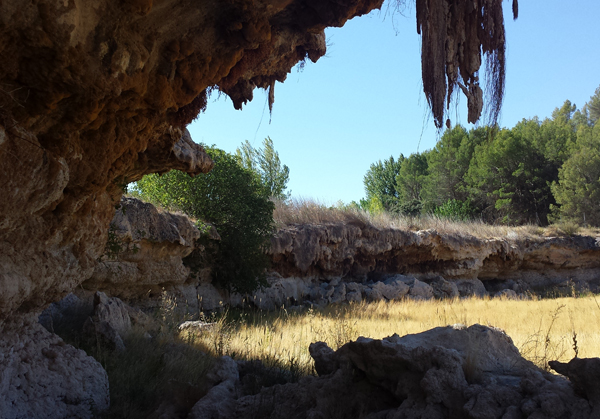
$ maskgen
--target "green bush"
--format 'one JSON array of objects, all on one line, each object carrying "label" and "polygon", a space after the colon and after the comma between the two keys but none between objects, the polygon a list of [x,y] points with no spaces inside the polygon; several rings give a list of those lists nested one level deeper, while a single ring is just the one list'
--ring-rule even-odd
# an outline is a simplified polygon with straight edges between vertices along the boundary
[{"label": "green bush", "polygon": [[253,171],[241,167],[234,156],[214,147],[206,147],[206,151],[214,161],[214,168],[210,173],[192,178],[186,174],[178,171],[172,171],[163,175],[148,175],[138,182],[136,188],[139,196],[143,199],[168,208],[177,208],[191,217],[203,220],[215,226],[221,238],[213,259],[213,283],[223,288],[242,293],[251,292],[264,283],[265,273],[269,260],[264,251],[269,242],[274,230],[273,211],[274,205],[269,199],[270,192]]},{"label": "green bush", "polygon": [[397,214],[402,215],[415,217],[422,213],[423,205],[421,201],[416,199],[412,199],[404,202],[399,202],[392,207],[390,211]]},{"label": "green bush", "polygon": [[434,215],[440,218],[444,218],[452,220],[456,220],[465,221],[470,220],[473,216],[475,210],[469,201],[462,201],[454,199],[451,199],[440,205],[436,207],[433,212]]}]

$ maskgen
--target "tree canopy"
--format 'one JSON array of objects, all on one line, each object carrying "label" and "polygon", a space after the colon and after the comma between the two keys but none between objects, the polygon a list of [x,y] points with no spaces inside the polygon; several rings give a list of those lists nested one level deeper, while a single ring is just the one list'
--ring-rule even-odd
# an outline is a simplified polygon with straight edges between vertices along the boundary
[{"label": "tree canopy", "polygon": [[367,202],[374,200],[381,202],[384,210],[409,214],[420,212],[432,213],[453,218],[477,217],[492,223],[516,224],[531,223],[542,225],[559,220],[569,220],[584,224],[600,225],[600,133],[600,86],[581,110],[568,100],[554,110],[551,117],[541,120],[537,117],[522,120],[512,128],[480,127],[469,130],[459,126],[446,130],[434,148],[405,158],[383,160],[371,165],[364,179]]},{"label": "tree canopy", "polygon": [[285,192],[289,178],[289,168],[285,165],[281,164],[278,152],[274,148],[272,138],[268,137],[264,139],[262,148],[255,148],[246,140],[236,151],[236,156],[241,166],[256,172],[268,190],[271,197],[284,200],[289,198],[290,192]]}]

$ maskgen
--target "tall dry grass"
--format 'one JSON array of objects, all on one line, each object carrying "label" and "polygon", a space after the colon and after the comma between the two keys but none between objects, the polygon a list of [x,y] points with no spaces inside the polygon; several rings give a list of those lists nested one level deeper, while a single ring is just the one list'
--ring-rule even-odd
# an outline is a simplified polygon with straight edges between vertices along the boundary
[{"label": "tall dry grass", "polygon": [[374,214],[349,206],[340,205],[328,206],[311,199],[291,199],[293,200],[275,202],[274,219],[278,228],[283,228],[290,225],[311,224],[331,224],[342,223],[363,226],[372,226],[379,229],[394,229],[415,231],[433,229],[442,234],[449,234],[462,236],[468,235],[483,239],[494,238],[504,238],[511,241],[527,239],[539,239],[543,237],[570,236],[576,234],[595,236],[600,235],[600,229],[591,227],[582,228],[572,223],[564,223],[543,227],[532,225],[517,226],[495,225],[487,224],[480,220],[458,221],[432,215],[407,216],[383,212]]},{"label": "tall dry grass", "polygon": [[204,332],[188,334],[183,338],[217,355],[226,355],[246,359],[260,359],[269,365],[280,366],[293,365],[304,374],[312,372],[312,361],[308,352],[309,344],[316,341],[324,341],[334,349],[360,336],[365,336],[379,339],[396,333],[400,335],[418,333],[435,327],[461,323],[468,326],[476,323],[498,327],[506,331],[524,356],[543,368],[547,368],[547,361],[554,359],[568,361],[576,355],[576,350],[579,357],[592,357],[600,355],[600,308],[594,296],[537,300],[481,299],[475,298],[468,299],[363,303],[346,306],[331,307],[322,311],[309,310],[302,313],[290,312],[283,310],[272,313],[257,312],[225,315],[217,319],[215,327]]}]

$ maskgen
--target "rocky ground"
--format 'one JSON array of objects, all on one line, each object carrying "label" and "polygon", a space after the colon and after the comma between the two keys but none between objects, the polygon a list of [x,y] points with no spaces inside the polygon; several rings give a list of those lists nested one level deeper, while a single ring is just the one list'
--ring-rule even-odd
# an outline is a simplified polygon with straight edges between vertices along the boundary
[{"label": "rocky ground", "polygon": [[294,383],[273,386],[252,391],[247,385],[253,377],[245,371],[246,364],[223,356],[213,372],[222,380],[195,404],[188,418],[199,419],[254,418],[258,417],[281,418],[429,418],[433,419],[460,418],[496,419],[537,418],[598,418],[598,384],[595,373],[599,360],[575,360],[568,364],[555,363],[553,367],[570,376],[579,386],[573,387],[569,381],[541,370],[522,358],[509,337],[500,330],[478,325],[468,326],[457,325],[437,328],[415,335],[393,336],[380,340],[360,338],[343,346],[335,352],[322,342],[313,343],[310,348],[318,376],[305,377]]},{"label": "rocky ground", "polygon": [[[227,356],[218,358],[204,378],[205,389],[186,403],[165,397],[150,417],[201,419],[256,418],[448,418],[498,419],[529,418],[600,418],[600,384],[597,379],[600,359],[573,359],[570,363],[550,362],[550,366],[562,376],[542,370],[522,357],[510,338],[500,329],[478,325],[469,326],[458,325],[439,327],[417,334],[402,336],[395,335],[379,340],[361,337],[334,351],[322,342],[314,342],[309,348],[317,375],[298,377],[287,371],[275,372],[258,361],[233,359]],[[144,325],[145,330],[152,330],[152,319],[118,300],[97,291],[93,300],[93,306],[83,326],[83,335],[112,351],[129,351],[123,345],[120,335],[128,333],[134,325]],[[85,305],[84,301],[73,296],[56,305],[39,320],[49,328],[69,314],[69,307]],[[43,346],[41,353],[46,363],[59,364],[62,356],[51,349],[62,341],[50,342],[42,339],[37,345]],[[105,408],[108,402],[104,392],[91,386],[98,407]],[[77,416],[82,407],[75,405],[67,415]],[[82,362],[71,356],[69,362]],[[72,398],[83,397],[74,391]],[[91,371],[89,364],[80,366]],[[40,327],[40,336],[47,332]],[[194,324],[182,327],[199,327]]]}]

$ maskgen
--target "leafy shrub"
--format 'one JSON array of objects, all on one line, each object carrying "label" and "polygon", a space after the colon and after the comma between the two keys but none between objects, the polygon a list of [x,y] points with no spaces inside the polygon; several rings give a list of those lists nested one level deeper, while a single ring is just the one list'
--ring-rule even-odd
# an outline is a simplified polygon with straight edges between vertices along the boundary
[{"label": "leafy shrub", "polygon": [[274,205],[269,199],[270,192],[253,171],[241,167],[234,156],[214,147],[207,147],[206,150],[215,163],[212,171],[205,175],[199,175],[193,178],[179,171],[172,171],[163,175],[148,175],[138,182],[136,188],[141,198],[168,208],[177,208],[192,217],[206,221],[215,226],[221,238],[219,245],[214,254],[213,281],[218,286],[242,293],[251,292],[264,282],[265,273],[269,260],[264,251],[274,231],[273,213]]},{"label": "leafy shrub", "polygon": [[452,199],[438,206],[434,209],[433,214],[441,218],[444,218],[452,220],[457,220],[466,221],[472,219],[475,210],[469,201],[463,201]]},{"label": "leafy shrub", "polygon": [[398,203],[392,208],[392,212],[402,215],[409,216],[413,216],[411,217],[417,216],[422,212],[423,206],[421,201],[416,199],[411,200]]}]

